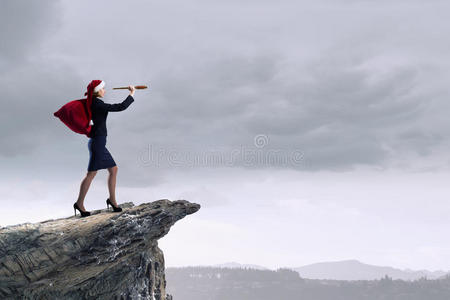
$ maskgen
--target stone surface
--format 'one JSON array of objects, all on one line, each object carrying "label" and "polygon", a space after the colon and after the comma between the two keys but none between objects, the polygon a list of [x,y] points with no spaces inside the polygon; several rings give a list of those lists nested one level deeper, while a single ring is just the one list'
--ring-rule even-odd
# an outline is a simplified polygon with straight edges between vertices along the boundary
[{"label": "stone surface", "polygon": [[120,205],[124,210],[119,213],[103,210],[91,211],[92,215],[82,219],[80,215],[36,223],[28,223],[0,228],[0,299],[143,299],[170,300],[171,296],[165,293],[166,284],[164,272],[164,257],[156,242],[166,234],[174,223],[187,215],[194,213],[200,209],[200,205],[183,200],[170,201],[165,199],[134,206],[131,202]]}]

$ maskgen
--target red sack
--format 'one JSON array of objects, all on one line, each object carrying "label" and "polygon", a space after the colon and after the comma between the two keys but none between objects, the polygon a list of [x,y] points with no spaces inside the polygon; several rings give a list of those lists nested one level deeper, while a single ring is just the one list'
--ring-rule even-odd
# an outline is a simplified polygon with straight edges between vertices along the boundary
[{"label": "red sack", "polygon": [[54,113],[54,116],[57,117],[67,126],[73,131],[80,134],[84,134],[90,137],[92,126],[90,123],[92,117],[91,106],[93,99],[93,92],[105,86],[105,82],[101,80],[92,80],[87,87],[87,91],[84,95],[88,97],[84,99],[73,100],[67,103]]},{"label": "red sack", "polygon": [[71,101],[62,106],[58,111],[54,113],[54,116],[57,117],[67,126],[73,131],[80,134],[84,134],[89,138],[92,126],[90,124],[90,117],[88,117],[87,104],[87,99],[80,99]]}]

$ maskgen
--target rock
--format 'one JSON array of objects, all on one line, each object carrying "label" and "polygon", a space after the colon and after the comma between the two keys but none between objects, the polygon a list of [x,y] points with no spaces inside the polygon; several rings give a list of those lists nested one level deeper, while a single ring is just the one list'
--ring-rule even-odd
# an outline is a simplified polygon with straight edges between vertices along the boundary
[{"label": "rock", "polygon": [[103,210],[91,211],[91,216],[80,218],[80,216],[49,220],[34,224],[28,223],[0,228],[0,299],[144,299],[169,300],[173,298],[165,292],[164,256],[157,243],[158,239],[164,236],[175,222],[190,214],[194,213],[200,209],[200,205],[183,200],[171,201],[163,199],[157,201],[136,206],[131,202],[120,205],[124,210],[119,213]]}]

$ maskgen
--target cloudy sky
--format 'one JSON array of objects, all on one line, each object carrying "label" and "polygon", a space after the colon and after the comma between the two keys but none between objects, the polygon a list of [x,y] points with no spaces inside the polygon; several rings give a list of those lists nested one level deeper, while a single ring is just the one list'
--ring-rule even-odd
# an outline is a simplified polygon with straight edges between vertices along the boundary
[{"label": "cloudy sky", "polygon": [[[160,242],[168,266],[205,265],[234,261],[261,265],[272,268],[346,259],[357,259],[367,263],[413,269],[450,270],[450,241],[447,236],[450,223],[450,117],[449,85],[450,77],[450,37],[449,3],[445,1],[251,1],[179,0],[167,1],[27,1],[7,0],[0,3],[0,87],[2,91],[0,117],[1,209],[0,226],[70,216],[88,164],[87,138],[71,131],[52,114],[66,102],[83,98],[89,81],[99,79],[106,81],[105,102],[120,103],[129,93],[110,89],[115,86],[146,84],[151,89],[136,92],[135,101],[126,111],[109,113],[107,146],[119,167],[117,189],[118,203],[132,201],[136,204],[162,199],[185,199],[203,205],[199,212],[180,221]],[[94,179],[85,201],[87,210],[103,208],[107,197],[107,170],[102,170]]]}]

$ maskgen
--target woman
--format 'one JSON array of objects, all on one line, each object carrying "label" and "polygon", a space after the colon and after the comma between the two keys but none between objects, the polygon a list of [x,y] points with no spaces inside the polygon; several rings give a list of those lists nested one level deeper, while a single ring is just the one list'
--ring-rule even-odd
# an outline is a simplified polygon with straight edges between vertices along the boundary
[{"label": "woman", "polygon": [[103,102],[100,98],[104,97],[105,93],[105,81],[95,80],[88,86],[88,100],[90,97],[90,93],[92,93],[91,111],[93,124],[91,129],[90,138],[88,142],[88,146],[90,157],[86,176],[82,181],[77,202],[73,204],[75,215],[77,208],[80,212],[82,217],[89,216],[90,212],[85,210],[84,204],[84,199],[91,183],[99,169],[107,169],[109,173],[108,180],[109,197],[106,201],[107,207],[112,206],[114,212],[119,212],[123,210],[117,204],[115,194],[116,181],[118,168],[106,146],[107,129],[106,128],[106,119],[109,112],[123,111],[134,101],[134,97],[135,90],[134,86],[129,85],[130,94],[122,103],[110,104]]}]

